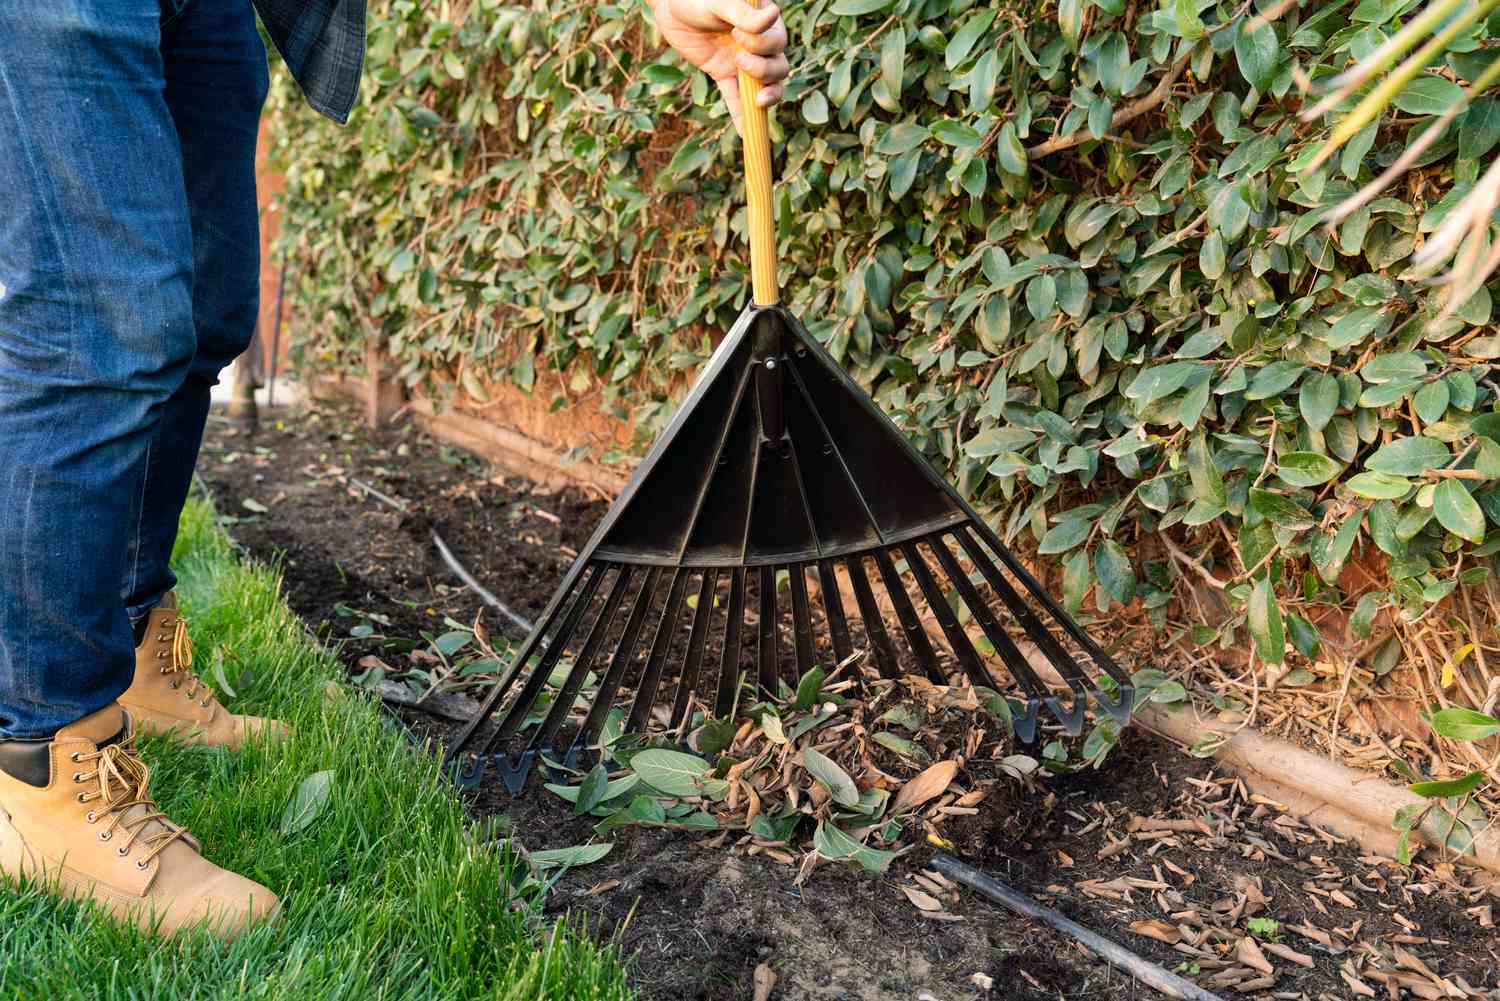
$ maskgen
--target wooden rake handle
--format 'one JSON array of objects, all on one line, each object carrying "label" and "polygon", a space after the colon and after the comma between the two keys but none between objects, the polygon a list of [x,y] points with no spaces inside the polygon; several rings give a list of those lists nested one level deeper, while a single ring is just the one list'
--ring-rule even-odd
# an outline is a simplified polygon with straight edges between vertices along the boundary
[{"label": "wooden rake handle", "polygon": [[[777,268],[771,155],[767,111],[756,102],[762,85],[742,69],[737,72],[741,104],[743,142],[754,304],[762,306],[774,305],[779,299]],[[758,7],[758,0],[749,0]]]}]

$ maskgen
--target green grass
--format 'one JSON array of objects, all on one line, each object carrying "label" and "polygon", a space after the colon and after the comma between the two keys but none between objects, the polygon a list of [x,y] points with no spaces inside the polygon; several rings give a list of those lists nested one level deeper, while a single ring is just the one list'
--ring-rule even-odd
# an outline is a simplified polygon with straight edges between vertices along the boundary
[{"label": "green grass", "polygon": [[[249,748],[238,755],[158,740],[143,743],[159,805],[202,840],[209,859],[259,880],[281,895],[286,906],[280,921],[226,944],[201,931],[165,942],[116,925],[87,906],[58,902],[32,887],[0,882],[0,998],[157,1001],[218,998],[373,999],[622,999],[630,996],[621,964],[611,951],[564,924],[550,925],[528,904],[505,892],[509,857],[477,840],[467,828],[463,807],[440,783],[435,760],[414,750],[400,729],[369,699],[333,682],[342,676],[336,659],[313,640],[278,596],[278,575],[269,567],[239,560],[208,506],[194,501],[185,514],[175,564],[201,667],[211,665],[216,646],[234,650],[244,665],[226,659],[226,674],[233,684],[245,667],[251,672],[231,706],[288,720],[296,734],[285,746]],[[298,834],[281,834],[281,814],[303,780],[322,769],[336,772],[332,793],[318,820]]]}]

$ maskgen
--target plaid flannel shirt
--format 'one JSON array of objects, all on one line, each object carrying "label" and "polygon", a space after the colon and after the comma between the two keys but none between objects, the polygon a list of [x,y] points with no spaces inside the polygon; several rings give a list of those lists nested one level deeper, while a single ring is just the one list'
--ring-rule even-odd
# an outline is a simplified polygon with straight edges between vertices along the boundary
[{"label": "plaid flannel shirt", "polygon": [[346,122],[358,94],[365,49],[366,0],[253,0],[269,36],[314,109],[340,123]]}]

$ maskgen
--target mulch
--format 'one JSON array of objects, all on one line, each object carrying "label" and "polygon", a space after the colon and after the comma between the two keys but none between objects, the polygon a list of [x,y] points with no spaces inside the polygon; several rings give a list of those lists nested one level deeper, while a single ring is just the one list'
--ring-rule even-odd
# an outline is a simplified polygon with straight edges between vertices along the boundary
[{"label": "mulch", "polygon": [[[1500,946],[1493,927],[1495,900],[1442,860],[1404,867],[1294,818],[1214,766],[1144,732],[1129,730],[1101,768],[1024,783],[995,783],[973,810],[954,813],[938,829],[953,851],[1077,921],[1229,998],[1500,997]],[[547,907],[618,943],[647,999],[752,999],[757,968],[776,975],[771,999],[1137,998],[1153,996],[1066,938],[943,882],[928,866],[935,847],[920,839],[881,876],[830,862],[806,869],[799,855],[783,860],[739,839],[629,826],[608,832],[614,848],[603,860],[564,873]],[[428,438],[408,422],[369,431],[349,407],[321,405],[266,421],[254,436],[215,416],[199,471],[238,543],[254,556],[281,562],[288,601],[343,656],[352,676],[366,676],[370,664],[419,666],[426,639],[474,619],[484,603],[451,573],[430,539],[435,530],[479,581],[525,617],[538,616],[606,502],[577,491],[552,492],[494,473],[474,457]],[[470,808],[536,850],[593,841],[593,821],[536,784],[512,798],[492,775],[470,797]],[[453,736],[465,703],[435,698],[422,708],[392,706],[419,743],[434,747]],[[507,628],[491,613],[491,631]]]}]

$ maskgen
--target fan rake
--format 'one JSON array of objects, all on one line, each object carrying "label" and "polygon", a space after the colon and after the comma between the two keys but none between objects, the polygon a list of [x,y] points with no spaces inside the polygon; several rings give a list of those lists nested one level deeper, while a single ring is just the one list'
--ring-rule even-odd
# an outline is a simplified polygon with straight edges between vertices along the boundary
[{"label": "fan rake", "polygon": [[[602,520],[501,677],[447,753],[459,783],[475,784],[493,759],[511,791],[519,791],[540,757],[572,767],[596,748],[612,708],[624,708],[626,733],[662,727],[681,741],[700,715],[729,718],[747,684],[773,698],[816,665],[845,662],[861,651],[885,678],[918,672],[939,685],[957,671],[976,686],[998,687],[992,660],[1014,677],[1026,699],[1011,723],[1020,740],[1033,740],[1044,707],[1073,735],[1083,727],[1088,698],[1121,723],[1129,720],[1134,694],[1129,676],[1072,618],[777,298],[766,112],[754,105],[754,82],[741,74],[754,294],[671,421]],[[1103,685],[1083,667],[1086,662],[1112,680]]]}]

